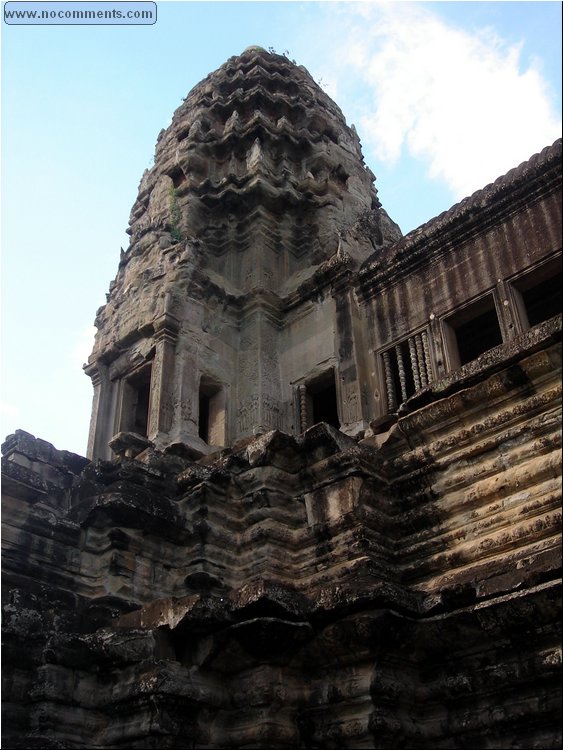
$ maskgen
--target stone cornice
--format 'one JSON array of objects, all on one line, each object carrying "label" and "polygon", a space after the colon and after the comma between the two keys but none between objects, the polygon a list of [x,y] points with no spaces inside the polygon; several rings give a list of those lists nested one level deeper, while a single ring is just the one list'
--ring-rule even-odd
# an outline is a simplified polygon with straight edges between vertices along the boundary
[{"label": "stone cornice", "polygon": [[172,315],[168,312],[165,312],[154,320],[154,334],[155,340],[167,339],[173,342],[177,339],[177,335],[180,328],[180,323],[177,318]]},{"label": "stone cornice", "polygon": [[310,278],[305,281],[294,291],[283,297],[286,312],[316,296],[321,292],[329,289],[333,292],[340,292],[344,288],[348,288],[352,283],[352,275],[355,264],[351,256],[337,253],[318,267]]},{"label": "stone cornice", "polygon": [[278,326],[282,326],[282,302],[279,296],[273,292],[269,290],[261,288],[257,288],[244,295],[239,317],[244,318],[258,312],[263,312]]},{"label": "stone cornice", "polygon": [[357,289],[360,299],[366,301],[378,291],[402,279],[408,274],[431,262],[441,254],[454,250],[469,238],[483,233],[513,214],[551,194],[561,187],[561,153],[562,143],[560,139],[519,166],[438,216],[409,233],[383,253],[378,253],[367,260],[360,269]]}]

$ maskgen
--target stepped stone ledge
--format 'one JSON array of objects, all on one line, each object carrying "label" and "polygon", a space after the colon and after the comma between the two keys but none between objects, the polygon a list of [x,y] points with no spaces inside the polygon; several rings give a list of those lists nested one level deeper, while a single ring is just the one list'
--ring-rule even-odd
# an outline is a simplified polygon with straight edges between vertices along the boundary
[{"label": "stepped stone ledge", "polygon": [[254,45],[226,62],[191,91],[157,139],[154,166],[144,173],[130,217],[130,246],[122,253],[104,305],[96,313],[97,338],[85,370],[95,389],[87,457],[77,456],[19,429],[2,444],[3,747],[8,748],[500,748],[559,748],[561,740],[561,140],[404,237],[380,203],[355,130],[303,67]]}]

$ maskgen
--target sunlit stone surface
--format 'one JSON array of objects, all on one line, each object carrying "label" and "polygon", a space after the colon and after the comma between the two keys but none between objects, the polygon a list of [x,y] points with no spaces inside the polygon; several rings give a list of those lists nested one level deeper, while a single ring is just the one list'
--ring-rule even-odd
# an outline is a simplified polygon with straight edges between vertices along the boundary
[{"label": "sunlit stone surface", "polygon": [[561,745],[560,645],[561,493],[561,141],[404,237],[380,204],[355,131],[303,67],[252,46],[196,86],[158,138],[154,167],[144,173],[130,220],[131,241],[96,319],[98,334],[86,371],[95,385],[88,458],[75,456],[19,430],[3,444],[3,748],[555,748]]}]

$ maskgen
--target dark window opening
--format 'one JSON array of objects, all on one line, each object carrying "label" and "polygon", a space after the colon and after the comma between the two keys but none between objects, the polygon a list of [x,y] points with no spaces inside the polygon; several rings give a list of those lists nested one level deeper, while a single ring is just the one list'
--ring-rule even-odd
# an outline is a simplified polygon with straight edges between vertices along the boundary
[{"label": "dark window opening", "polygon": [[204,393],[200,392],[199,399],[199,436],[206,442],[208,442],[209,432],[209,408],[210,396]]},{"label": "dark window opening", "polygon": [[151,388],[151,364],[145,366],[127,378],[124,385],[121,426],[122,430],[135,433],[148,438],[150,404]]},{"label": "dark window opening", "polygon": [[545,279],[534,285],[520,290],[529,326],[534,326],[562,312],[562,275],[560,271],[559,273],[549,278]]},{"label": "dark window opening", "polygon": [[186,176],[183,171],[180,167],[174,167],[169,173],[169,175],[173,181],[173,185],[174,189],[178,188],[186,182]]},{"label": "dark window opening", "polygon": [[455,328],[459,355],[461,365],[469,362],[475,359],[481,354],[502,343],[502,336],[497,316],[495,309],[491,309],[464,323]]},{"label": "dark window opening", "polygon": [[334,371],[331,371],[313,381],[306,386],[309,417],[307,420],[310,426],[320,422],[324,422],[338,429],[340,428],[340,421],[338,416],[336,384],[335,383]]},{"label": "dark window opening", "polygon": [[501,344],[503,340],[496,310],[492,296],[488,296],[467,307],[450,317],[447,321],[447,331],[450,342],[450,351],[451,361],[454,369],[474,360],[487,351]]},{"label": "dark window opening", "polygon": [[225,420],[226,416],[225,403],[225,393],[221,386],[207,378],[202,378],[200,385],[199,396],[199,410],[198,433],[202,440],[209,445],[223,446],[225,443]]},{"label": "dark window opening", "polygon": [[133,431],[146,437],[148,432],[148,421],[150,397],[150,382],[142,384],[137,391],[137,401],[135,411],[134,427]]},{"label": "dark window opening", "polygon": [[341,186],[346,186],[349,176],[345,169],[344,169],[340,163],[336,168],[332,170],[331,175]]},{"label": "dark window opening", "polygon": [[325,422],[337,428],[341,427],[338,417],[336,395],[336,387],[332,385],[317,393],[312,395],[313,407],[313,423]]}]

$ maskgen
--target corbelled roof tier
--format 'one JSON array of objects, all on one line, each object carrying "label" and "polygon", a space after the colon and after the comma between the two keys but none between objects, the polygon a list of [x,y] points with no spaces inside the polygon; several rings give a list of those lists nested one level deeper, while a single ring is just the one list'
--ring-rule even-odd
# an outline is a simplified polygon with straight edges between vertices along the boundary
[{"label": "corbelled roof tier", "polygon": [[[132,238],[140,237],[159,218],[166,222],[168,216],[153,214],[154,192],[163,176],[171,180],[180,202],[189,195],[199,203],[186,218],[188,225],[195,214],[215,225],[218,216],[227,216],[242,210],[246,213],[259,206],[279,218],[292,209],[303,210],[304,204],[317,209],[328,206],[338,207],[348,197],[364,209],[380,208],[373,185],[373,174],[364,167],[358,136],[346,124],[341,111],[313,80],[307,71],[281,56],[267,53],[255,47],[232,59],[195,87],[174,115],[170,127],[160,135],[156,150],[155,167],[145,175],[131,217]],[[210,231],[210,251],[225,251],[229,244],[223,233]],[[293,238],[293,251],[303,252]]]},{"label": "corbelled roof tier", "polygon": [[[115,340],[129,335],[129,329],[141,327],[163,307],[165,294],[186,288],[186,275],[195,265],[222,288],[236,294],[248,293],[256,282],[254,270],[260,269],[260,287],[281,295],[284,284],[330,259],[339,249],[359,264],[375,251],[396,241],[402,234],[381,207],[373,184],[374,174],[365,166],[357,133],[347,125],[342,112],[305,69],[281,55],[269,53],[258,47],[251,47],[232,59],[195,86],[174,114],[170,126],[158,135],[154,166],[144,173],[130,219],[131,245],[121,260],[119,273],[109,289],[108,304],[98,312],[97,326]],[[137,320],[139,310],[145,311],[146,320]],[[104,350],[105,342],[98,341],[97,350]],[[112,314],[120,307],[118,322]]]},{"label": "corbelled roof tier", "polygon": [[[146,174],[131,216],[131,231],[134,238],[143,234],[156,219],[166,220],[166,215],[151,216],[151,197],[164,175],[171,180],[180,205],[189,197],[188,211],[184,218],[186,231],[205,225],[206,251],[218,254],[245,243],[242,238],[250,223],[264,224],[263,232],[274,242],[266,224],[292,223],[291,230],[278,227],[281,240],[293,255],[299,256],[313,243],[326,241],[331,233],[315,216],[324,207],[325,224],[337,224],[340,231],[350,222],[349,209],[354,205],[353,215],[381,208],[373,185],[373,174],[364,166],[358,135],[347,126],[339,108],[322,90],[302,66],[296,66],[283,56],[268,53],[257,47],[251,47],[240,56],[233,58],[195,87],[175,114],[170,127],[160,135],[156,151],[155,168]],[[235,231],[220,222],[237,215]],[[315,215],[306,221],[305,214]]]}]

